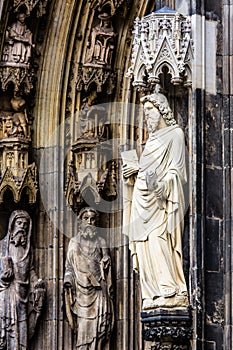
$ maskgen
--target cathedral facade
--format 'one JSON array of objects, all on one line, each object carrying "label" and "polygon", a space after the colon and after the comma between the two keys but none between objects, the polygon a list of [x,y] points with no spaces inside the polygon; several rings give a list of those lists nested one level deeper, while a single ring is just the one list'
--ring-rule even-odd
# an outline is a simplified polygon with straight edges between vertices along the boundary
[{"label": "cathedral facade", "polygon": [[[0,260],[0,304],[0,349],[105,350],[205,349],[216,350],[233,348],[232,319],[232,133],[233,95],[233,0],[124,0],[2,0],[0,6]],[[153,251],[149,260],[147,252],[138,267],[134,260],[135,254],[140,255],[139,242],[149,242],[150,231],[143,236],[141,222],[136,220],[132,223],[132,210],[127,204],[134,206],[135,173],[139,178],[150,139],[146,103],[150,103],[169,121],[160,129],[180,127],[183,143],[175,143],[175,136],[162,144],[170,153],[155,159],[157,173],[147,172],[145,182],[155,195],[158,208],[155,221],[150,217],[149,225],[154,230],[161,215],[157,238],[170,243],[171,265],[166,252],[164,263],[160,254]],[[158,274],[143,278],[142,266],[150,267],[155,256],[165,277],[165,294],[155,292],[148,303],[143,296],[156,279],[158,291],[160,281]],[[167,166],[176,179],[160,193],[158,184],[165,183]],[[174,289],[169,286],[166,268],[180,281]],[[125,166],[130,164],[137,171],[128,174]],[[145,204],[152,208],[154,201],[146,198]],[[165,157],[170,157],[172,165],[162,163]],[[166,235],[161,238],[163,224]],[[181,161],[181,157],[186,164],[185,171]],[[144,217],[140,208],[138,218]],[[160,165],[165,173],[160,176]]]}]

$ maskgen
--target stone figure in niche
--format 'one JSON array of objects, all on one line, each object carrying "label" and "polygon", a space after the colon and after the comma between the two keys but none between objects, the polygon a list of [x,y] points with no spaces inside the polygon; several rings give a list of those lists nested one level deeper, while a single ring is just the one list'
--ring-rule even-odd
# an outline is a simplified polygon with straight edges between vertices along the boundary
[{"label": "stone figure in niche", "polygon": [[6,237],[0,241],[1,256],[0,261],[0,349],[12,349],[19,350],[28,349],[28,342],[34,333],[37,320],[41,313],[45,296],[45,286],[43,281],[36,276],[33,265],[30,241],[32,226],[32,220],[26,211],[16,210],[10,215],[8,230]]},{"label": "stone figure in niche", "polygon": [[[124,222],[125,232],[129,235],[131,252],[135,269],[139,270],[143,303],[142,308],[146,310],[161,307],[188,307],[187,289],[182,266],[182,237],[184,225],[185,198],[186,172],[184,133],[176,123],[166,97],[162,94],[157,92],[140,99],[144,106],[144,110],[149,136],[139,162],[123,162],[123,177],[125,181],[126,207],[124,215]],[[130,185],[133,190],[131,199],[130,195]],[[126,205],[131,201],[131,206]]]},{"label": "stone figure in niche", "polygon": [[90,138],[88,139],[98,138],[101,140],[107,140],[109,137],[109,123],[106,119],[106,110],[103,106],[95,105],[94,104],[96,100],[97,96],[97,92],[95,90],[90,93],[89,97],[84,97],[80,112],[79,124],[80,128],[80,133],[82,138]]},{"label": "stone figure in niche", "polygon": [[66,262],[66,269],[64,279],[66,310],[68,320],[71,327],[77,334],[77,339],[76,348],[79,350],[99,350],[104,349],[108,342],[113,326],[114,317],[113,312],[111,269],[111,259],[104,239],[98,236],[96,225],[97,213],[94,209],[88,207],[82,209],[79,214],[79,225],[77,235],[71,239],[69,244]]},{"label": "stone figure in niche", "polygon": [[6,139],[7,138],[11,137],[18,138],[30,139],[30,129],[28,124],[28,120],[25,105],[25,100],[20,95],[15,93],[14,97],[11,100],[11,106],[15,113],[11,116],[7,116],[7,117],[3,119],[3,135]]},{"label": "stone figure in niche", "polygon": [[10,26],[7,31],[5,41],[2,60],[4,62],[17,64],[18,66],[23,65],[28,65],[31,55],[31,49],[33,45],[32,42],[32,34],[25,23],[26,14],[20,11],[17,15],[17,21]]},{"label": "stone figure in niche", "polygon": [[98,16],[100,20],[100,24],[93,28],[91,35],[91,39],[88,45],[88,49],[85,64],[83,65],[87,66],[100,67],[111,68],[112,58],[114,47],[114,41],[116,34],[115,34],[112,26],[111,17],[107,13],[103,13]]}]

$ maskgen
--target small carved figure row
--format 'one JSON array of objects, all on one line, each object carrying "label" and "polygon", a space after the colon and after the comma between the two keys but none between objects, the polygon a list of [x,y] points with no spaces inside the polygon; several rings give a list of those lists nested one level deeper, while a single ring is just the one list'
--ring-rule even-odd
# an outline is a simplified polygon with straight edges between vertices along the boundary
[{"label": "small carved figure row", "polygon": [[30,140],[30,128],[27,115],[26,108],[25,106],[26,102],[22,96],[17,94],[15,94],[13,98],[11,100],[11,106],[14,112],[10,115],[5,113],[4,111],[4,115],[0,115],[0,139],[9,138],[21,138],[25,139]]}]

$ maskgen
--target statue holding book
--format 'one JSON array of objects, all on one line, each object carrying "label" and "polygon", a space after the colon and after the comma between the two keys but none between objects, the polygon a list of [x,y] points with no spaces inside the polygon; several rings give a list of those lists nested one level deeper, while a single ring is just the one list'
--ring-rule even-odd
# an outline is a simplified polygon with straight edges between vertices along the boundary
[{"label": "statue holding book", "polygon": [[136,160],[136,151],[123,152],[122,157],[123,161],[124,195],[124,233],[129,236],[131,253],[133,258],[134,269],[139,271],[142,297],[143,303],[141,307],[145,310],[163,307],[188,307],[187,289],[182,266],[182,237],[184,225],[185,197],[186,171],[184,133],[176,123],[166,97],[158,92],[142,98],[149,136],[139,162]]}]

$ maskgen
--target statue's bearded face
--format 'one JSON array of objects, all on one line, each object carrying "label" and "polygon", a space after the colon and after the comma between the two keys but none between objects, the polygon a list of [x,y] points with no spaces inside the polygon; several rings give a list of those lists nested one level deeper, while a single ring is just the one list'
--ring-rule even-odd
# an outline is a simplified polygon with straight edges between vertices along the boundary
[{"label": "statue's bearded face", "polygon": [[91,240],[95,238],[96,236],[96,232],[97,230],[95,226],[91,225],[85,225],[83,222],[81,225],[81,236],[86,239]]},{"label": "statue's bearded face", "polygon": [[153,132],[157,129],[161,115],[159,111],[152,103],[147,101],[144,105],[144,109],[145,117],[149,133]]},{"label": "statue's bearded face", "polygon": [[14,243],[16,247],[22,245],[20,246],[25,247],[27,243],[28,225],[28,221],[26,218],[22,217],[21,218],[17,218],[14,223],[10,239],[11,243]]}]

